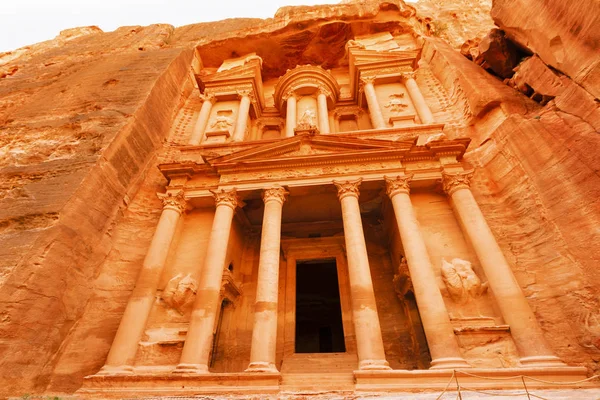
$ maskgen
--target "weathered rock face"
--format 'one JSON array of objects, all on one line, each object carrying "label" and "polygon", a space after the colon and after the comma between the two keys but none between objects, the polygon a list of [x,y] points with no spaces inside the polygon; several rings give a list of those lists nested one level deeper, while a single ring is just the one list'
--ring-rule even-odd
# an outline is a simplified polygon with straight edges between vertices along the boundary
[{"label": "weathered rock face", "polygon": [[[446,123],[445,134],[452,137],[469,135],[473,140],[466,157],[477,168],[473,190],[554,350],[565,362],[597,371],[600,358],[600,274],[596,268],[600,259],[600,177],[600,111],[597,101],[600,91],[596,2],[523,1],[495,0],[491,15],[508,37],[534,54],[521,63],[507,86],[455,50],[468,38],[483,36],[493,25],[487,14],[490,2],[452,2],[423,1],[414,8],[399,1],[375,1],[329,6],[284,8],[271,20],[232,20],[174,28],[170,26],[124,27],[108,34],[94,27],[70,29],[53,40],[0,55],[0,396],[46,391],[72,392],[81,386],[83,376],[95,373],[103,365],[158,220],[160,204],[154,193],[162,191],[166,182],[155,166],[191,129],[191,119],[198,102],[190,70],[217,68],[220,60],[260,50],[264,53],[263,76],[275,77],[298,64],[311,63],[325,68],[346,63],[345,43],[356,36],[384,31],[417,36],[425,41],[418,81],[435,116]],[[399,341],[389,351],[400,354],[406,338],[389,326],[387,336]],[[388,264],[375,283],[386,289],[393,274]],[[210,227],[210,217],[197,215],[198,222]],[[240,335],[241,341],[250,342],[249,328]],[[203,251],[191,242],[189,252]],[[398,304],[386,306],[399,315]],[[244,368],[228,358],[222,362]],[[478,349],[468,349],[476,359]]]},{"label": "weathered rock face", "polygon": [[494,21],[513,41],[539,55],[547,64],[564,73],[588,91],[596,98],[600,98],[600,61],[598,55],[598,48],[600,48],[600,33],[597,27],[600,22],[600,4],[596,1],[592,0],[573,2],[567,2],[559,0],[494,0],[491,14]]}]

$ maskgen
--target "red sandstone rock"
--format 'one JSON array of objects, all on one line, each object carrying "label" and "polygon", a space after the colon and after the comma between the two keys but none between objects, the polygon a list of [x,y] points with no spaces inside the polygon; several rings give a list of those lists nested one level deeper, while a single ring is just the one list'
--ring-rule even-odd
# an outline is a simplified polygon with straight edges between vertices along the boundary
[{"label": "red sandstone rock", "polygon": [[[598,62],[593,4],[495,0],[493,17],[511,39],[537,53],[519,66],[511,82],[518,90],[508,87],[453,50],[466,40],[490,29],[484,4],[473,9],[474,19],[461,3],[444,10],[433,0],[412,6],[398,1],[376,1],[310,8],[284,8],[271,20],[231,20],[173,28],[167,25],[124,27],[106,34],[93,27],[65,31],[56,39],[0,55],[0,396],[49,391],[71,393],[80,387],[84,376],[96,373],[104,363],[160,214],[160,203],[154,194],[167,184],[155,165],[171,156],[171,146],[182,143],[189,132],[190,119],[199,106],[193,80],[189,79],[190,67],[218,68],[220,60],[254,51],[262,53],[265,77],[275,77],[298,64],[313,63],[327,68],[346,64],[345,41],[360,35],[389,30],[407,42],[404,32],[424,38],[423,57],[416,79],[437,121],[445,121],[447,137],[468,136],[474,140],[465,158],[477,168],[472,189],[546,335],[558,355],[569,364],[586,366],[597,373],[600,356],[600,275],[596,267],[600,259],[600,181],[598,177],[600,114],[598,106]],[[416,323],[394,324],[399,318],[418,320],[418,312],[403,309],[392,290],[393,265],[386,260],[373,276],[380,311],[386,354],[395,369],[427,366],[426,342]],[[478,364],[489,353],[499,354],[498,364],[514,364],[514,344],[501,334],[490,343],[461,342],[465,353]],[[217,368],[242,370],[249,353],[251,327],[240,328],[237,347],[226,347]],[[424,227],[450,221],[438,196],[422,195],[420,218]],[[506,77],[515,59],[500,43],[499,51],[488,51],[486,62]],[[389,239],[375,225],[366,227],[370,239],[368,245],[373,265],[389,250],[380,244]],[[200,258],[206,238],[200,236],[183,243],[185,253]],[[200,215],[193,221],[209,231],[211,215]],[[541,95],[545,106],[527,97],[529,89]],[[152,362],[157,356],[150,351],[139,354]],[[177,363],[176,354],[166,352],[169,363]],[[193,46],[198,46],[201,62],[194,58]],[[432,228],[427,237],[436,237],[438,231]],[[250,277],[244,290],[253,291]],[[556,74],[549,65],[566,75]]]},{"label": "red sandstone rock", "polygon": [[478,55],[473,58],[474,62],[486,69],[491,71],[502,78],[509,78],[514,74],[513,69],[517,64],[519,60],[519,55],[515,45],[505,38],[504,34],[501,30],[493,29],[478,43]]}]

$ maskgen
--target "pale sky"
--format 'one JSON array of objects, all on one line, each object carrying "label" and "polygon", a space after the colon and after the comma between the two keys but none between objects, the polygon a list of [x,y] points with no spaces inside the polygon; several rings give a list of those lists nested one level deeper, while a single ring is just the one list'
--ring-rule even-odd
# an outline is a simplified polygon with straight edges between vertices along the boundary
[{"label": "pale sky", "polygon": [[177,26],[236,17],[268,18],[273,16],[278,8],[285,5],[308,5],[338,3],[338,0],[163,0],[0,0],[0,52],[10,51],[20,47],[54,38],[61,30],[81,26],[96,25],[105,31],[111,31],[121,26],[130,25],[149,25],[155,23],[166,23]]}]

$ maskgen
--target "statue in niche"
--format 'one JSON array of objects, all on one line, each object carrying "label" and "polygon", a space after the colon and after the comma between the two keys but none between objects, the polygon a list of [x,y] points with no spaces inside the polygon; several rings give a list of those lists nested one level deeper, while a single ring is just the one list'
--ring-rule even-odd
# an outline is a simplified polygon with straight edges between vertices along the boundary
[{"label": "statue in niche", "polygon": [[234,111],[230,110],[219,110],[215,119],[211,126],[211,131],[228,131],[233,125],[233,121],[231,117]]},{"label": "statue in niche", "polygon": [[402,100],[404,97],[404,93],[400,93],[398,94],[393,94],[389,96],[389,100],[387,104],[383,107],[388,108],[393,112],[401,112],[409,106]]},{"label": "statue in niche", "polygon": [[472,302],[474,303],[478,316],[482,317],[474,300],[482,295],[488,290],[488,283],[482,283],[480,279],[474,271],[470,262],[455,257],[450,263],[443,259],[441,269],[442,279],[446,286],[451,297],[454,302],[460,305],[466,305]]},{"label": "statue in niche", "polygon": [[401,254],[400,263],[398,269],[398,273],[394,275],[393,282],[395,291],[399,298],[401,299],[409,292],[413,291],[412,281],[410,275],[406,258]]},{"label": "statue in niche", "polygon": [[198,286],[197,281],[193,278],[191,274],[184,275],[179,273],[170,280],[163,291],[162,296],[163,301],[169,306],[177,311],[182,315],[184,314],[183,310],[189,305],[193,303]]},{"label": "statue in niche", "polygon": [[316,128],[316,114],[314,109],[308,108],[303,113],[300,118],[296,127],[300,130],[308,130],[314,128]]}]

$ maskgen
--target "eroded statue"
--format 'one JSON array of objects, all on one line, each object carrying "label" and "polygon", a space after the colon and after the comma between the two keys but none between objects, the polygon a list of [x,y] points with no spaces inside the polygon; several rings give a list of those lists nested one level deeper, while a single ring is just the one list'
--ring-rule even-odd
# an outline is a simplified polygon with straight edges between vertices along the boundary
[{"label": "eroded statue", "polygon": [[408,107],[408,103],[407,105],[402,99],[404,98],[404,93],[401,93],[397,94],[393,94],[389,96],[389,100],[387,104],[383,107],[388,108],[393,112],[401,112]]},{"label": "eroded statue", "polygon": [[218,110],[217,115],[214,121],[211,125],[211,130],[216,131],[228,131],[233,125],[233,121],[230,115],[232,114],[231,110],[227,110],[224,112]]},{"label": "eroded statue", "polygon": [[443,280],[453,301],[459,304],[466,304],[471,300],[480,296],[486,292],[488,287],[487,283],[482,283],[480,279],[473,270],[472,266],[470,262],[459,258],[455,258],[449,263],[443,258],[441,270]]},{"label": "eroded statue", "polygon": [[186,307],[193,302],[198,286],[197,281],[193,278],[191,274],[184,275],[179,273],[168,282],[162,294],[162,299],[166,304],[180,313],[183,314]]},{"label": "eroded statue", "polygon": [[299,129],[308,129],[315,128],[316,126],[316,115],[315,110],[309,108],[304,111],[299,120],[297,125]]}]

